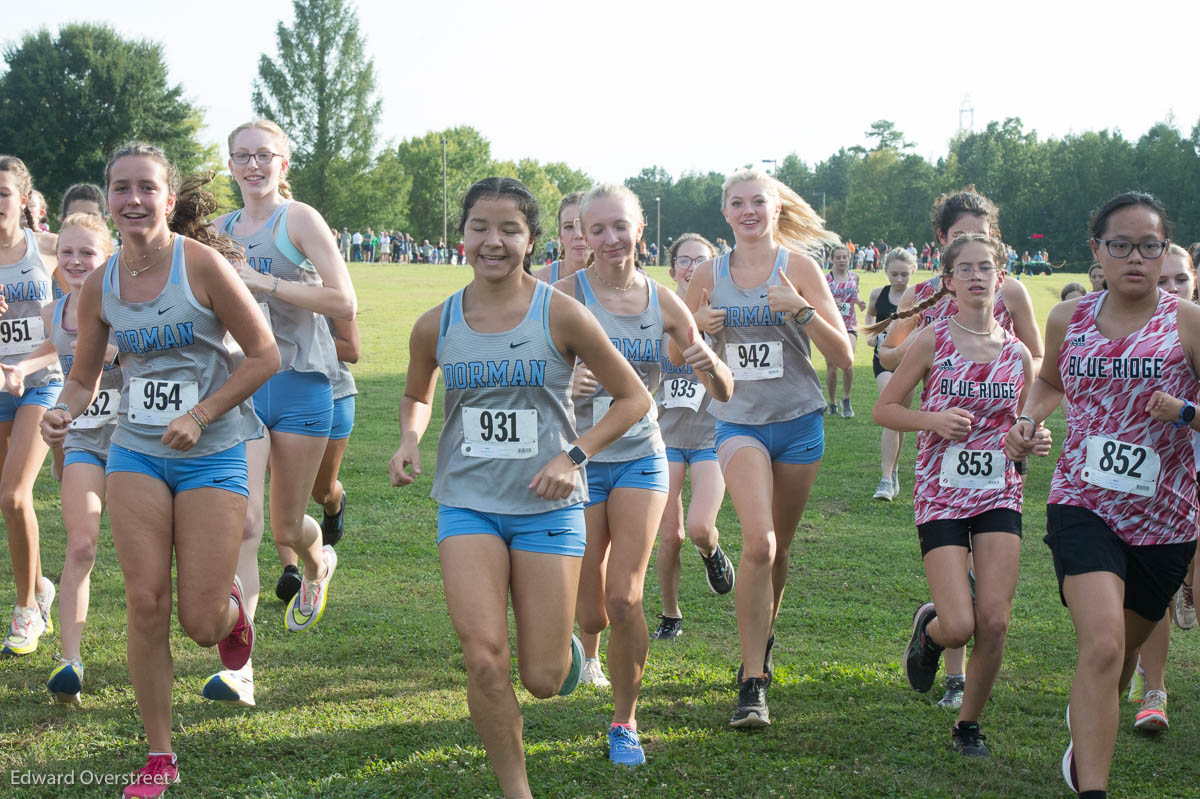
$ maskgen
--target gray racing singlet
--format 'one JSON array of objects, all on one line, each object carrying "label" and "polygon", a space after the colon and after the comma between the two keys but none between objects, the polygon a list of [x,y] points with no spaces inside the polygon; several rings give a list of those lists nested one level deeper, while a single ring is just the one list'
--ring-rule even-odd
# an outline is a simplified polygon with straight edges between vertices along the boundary
[{"label": "gray racing singlet", "polygon": [[441,504],[486,513],[539,514],[579,503],[587,498],[586,477],[580,471],[574,491],[564,500],[548,500],[537,497],[528,487],[534,477],[553,458],[564,452],[576,438],[571,410],[570,387],[573,367],[555,347],[549,329],[549,308],[554,289],[538,280],[527,314],[515,328],[499,333],[480,333],[470,328],[463,315],[461,290],[445,301],[440,322],[437,356],[444,388],[444,425],[438,443],[438,457],[431,496]]},{"label": "gray racing singlet", "polygon": [[690,365],[676,366],[668,359],[667,350],[669,337],[664,337],[661,365],[663,375],[660,390],[655,398],[658,409],[661,434],[666,446],[683,449],[710,449],[715,447],[715,420],[707,410],[712,399]]},{"label": "gray racing singlet", "polygon": [[[72,421],[63,445],[64,451],[83,450],[102,458],[107,456],[109,443],[116,426],[121,399],[122,375],[119,367],[111,363],[106,363],[102,372],[97,394],[86,411]],[[56,303],[53,314],[50,338],[57,354],[64,378],[69,376],[75,355],[71,345],[77,340],[78,330],[67,330],[63,324],[63,312],[67,303],[75,298],[69,294]],[[110,343],[116,343],[110,334]]]},{"label": "gray racing singlet", "polygon": [[725,326],[716,338],[716,351],[731,369],[735,381],[733,394],[728,402],[711,401],[709,412],[718,419],[739,424],[759,425],[791,420],[825,407],[820,382],[810,360],[811,343],[807,334],[784,313],[772,313],[767,301],[767,288],[781,284],[779,273],[787,268],[789,250],[780,246],[772,273],[762,285],[749,289],[738,287],[731,277],[728,253],[719,256],[714,264],[714,287],[711,297],[712,307],[725,310]]},{"label": "gray racing singlet", "polygon": [[187,411],[224,384],[234,369],[234,357],[224,344],[226,329],[212,310],[204,307],[195,299],[188,281],[184,256],[184,238],[175,236],[169,279],[158,297],[144,302],[124,301],[120,296],[119,252],[108,260],[104,274],[101,315],[112,331],[119,353],[123,382],[118,424],[111,443],[152,457],[169,458],[192,458],[220,452],[261,434],[261,427],[249,397],[211,423],[190,450],[180,452],[164,446],[160,440],[171,420]]},{"label": "gray racing singlet", "polygon": [[[323,324],[319,314],[265,294],[256,298],[266,315],[280,351],[281,363],[279,371],[316,372],[332,378],[337,369],[336,351],[327,325]],[[222,230],[244,248],[246,263],[258,272],[305,285],[322,285],[321,278],[309,260],[297,250],[288,237],[286,218],[290,202],[284,202],[258,231],[246,236],[233,237],[233,227],[244,209],[240,209],[229,215]]]},{"label": "gray racing singlet", "polygon": [[[25,255],[16,263],[0,267],[0,282],[8,309],[0,318],[0,363],[15,364],[26,357],[45,341],[49,333],[45,328],[41,313],[43,307],[54,301],[55,281],[40,257],[36,236],[27,228],[22,228],[26,249]],[[56,363],[25,377],[24,386],[28,389],[62,382],[62,371]]]},{"label": "gray racing singlet", "polygon": [[[332,396],[334,400],[358,394],[356,384],[348,365],[338,360],[336,372],[331,377]],[[334,339],[338,338],[332,318],[325,317],[330,334]]]},{"label": "gray racing singlet", "polygon": [[[652,395],[657,391],[661,380],[662,343],[664,336],[664,322],[658,298],[658,284],[646,275],[648,299],[645,309],[636,315],[616,315],[601,305],[591,287],[585,269],[575,273],[575,295],[595,316],[613,344],[629,363]],[[623,436],[606,449],[592,456],[590,460],[597,462],[625,462],[663,452],[665,448],[657,420],[657,407],[652,403],[646,415],[632,426]],[[590,397],[574,397],[575,416],[580,434],[586,433],[611,406],[612,396],[601,386]]]}]

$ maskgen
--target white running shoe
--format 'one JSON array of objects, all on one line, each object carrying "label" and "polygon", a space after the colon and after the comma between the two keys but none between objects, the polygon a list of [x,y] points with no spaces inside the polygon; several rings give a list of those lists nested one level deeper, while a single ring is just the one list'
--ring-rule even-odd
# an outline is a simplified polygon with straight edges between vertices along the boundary
[{"label": "white running shoe", "polygon": [[1194,600],[1193,587],[1182,583],[1176,596],[1173,616],[1176,624],[1181,630],[1189,630],[1197,627],[1197,615]]},{"label": "white running shoe", "polygon": [[301,589],[291,600],[286,611],[285,621],[288,630],[295,632],[307,631],[318,622],[322,616],[326,606],[328,586],[336,569],[338,556],[332,546],[327,545],[322,548],[326,567],[323,576],[317,581],[310,581],[306,578],[302,579]]},{"label": "white running shoe", "polygon": [[43,575],[39,580],[35,598],[45,626],[45,633],[50,634],[54,632],[51,610],[56,594],[55,584]]},{"label": "white running shoe", "polygon": [[600,687],[606,687],[610,686],[610,682],[604,674],[602,667],[598,658],[586,658],[584,663],[580,680],[580,684],[591,684]]},{"label": "white running shoe", "polygon": [[223,670],[211,676],[205,684],[202,690],[202,698],[242,707],[255,707],[253,672],[250,668],[237,670]]},{"label": "white running shoe", "polygon": [[21,656],[33,653],[37,648],[39,639],[45,631],[45,625],[39,608],[33,607],[14,606],[14,612],[9,634],[0,646],[0,656],[6,657]]},{"label": "white running shoe", "polygon": [[890,478],[885,477],[880,480],[872,499],[891,502],[894,497],[893,486]]}]

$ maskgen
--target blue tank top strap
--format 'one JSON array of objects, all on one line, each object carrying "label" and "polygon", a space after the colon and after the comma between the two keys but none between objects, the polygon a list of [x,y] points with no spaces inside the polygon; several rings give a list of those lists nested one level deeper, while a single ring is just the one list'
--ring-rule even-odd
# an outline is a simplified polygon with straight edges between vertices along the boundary
[{"label": "blue tank top strap", "polygon": [[109,259],[105,267],[105,273],[102,286],[104,293],[111,293],[119,296],[119,288],[115,281],[116,273],[115,271],[119,260],[119,249],[118,252],[113,254]]},{"label": "blue tank top strap", "polygon": [[552,284],[556,283],[559,279],[559,261],[555,260],[550,265],[550,276],[549,283]]},{"label": "blue tank top strap", "polygon": [[268,222],[268,225],[274,225],[274,242],[276,246],[285,256],[299,267],[311,270],[314,268],[309,260],[291,241],[288,233],[287,220],[287,211],[291,204],[291,200],[283,203]]},{"label": "blue tank top strap", "polygon": [[659,298],[657,290],[658,285],[649,275],[645,275],[648,287],[648,309],[649,309],[661,315]]},{"label": "blue tank top strap", "polygon": [[[168,281],[175,285],[187,286],[186,275],[182,273],[184,266],[183,248],[184,242],[184,237],[176,234],[173,243],[173,249],[170,274]],[[188,293],[190,298],[191,293],[189,288]]]},{"label": "blue tank top strap", "polygon": [[55,303],[52,319],[52,325],[56,327],[61,327],[62,323],[62,315],[64,308],[64,304],[66,300],[66,295]]},{"label": "blue tank top strap", "polygon": [[243,209],[237,209],[228,216],[221,229],[221,233],[230,237],[233,235],[233,228],[237,220],[242,213]]},{"label": "blue tank top strap", "polygon": [[443,305],[443,308],[439,325],[439,345],[451,326],[461,320],[460,298],[462,289],[448,298]]},{"label": "blue tank top strap", "polygon": [[776,258],[773,270],[773,274],[781,272],[785,270],[788,263],[788,251],[786,247],[780,245],[778,249]]},{"label": "blue tank top strap", "polygon": [[597,304],[597,299],[591,287],[584,269],[575,273],[577,293],[577,297],[581,299],[585,305],[592,305]]},{"label": "blue tank top strap", "polygon": [[728,263],[729,259],[729,252],[718,255],[714,265],[714,287],[718,280],[728,279],[729,269]]}]

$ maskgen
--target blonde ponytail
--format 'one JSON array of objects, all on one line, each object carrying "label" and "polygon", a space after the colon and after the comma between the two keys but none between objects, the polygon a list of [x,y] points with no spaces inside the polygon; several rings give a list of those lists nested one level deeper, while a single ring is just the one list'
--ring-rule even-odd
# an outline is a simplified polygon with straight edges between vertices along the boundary
[{"label": "blonde ponytail", "polygon": [[777,179],[758,169],[750,168],[735,172],[728,176],[723,185],[723,203],[727,201],[729,190],[738,183],[749,182],[759,183],[768,195],[777,201],[780,207],[780,213],[773,233],[775,241],[791,250],[805,254],[819,253],[826,247],[835,247],[841,244],[839,235],[824,228],[824,220],[817,214],[810,204],[788,186]]}]

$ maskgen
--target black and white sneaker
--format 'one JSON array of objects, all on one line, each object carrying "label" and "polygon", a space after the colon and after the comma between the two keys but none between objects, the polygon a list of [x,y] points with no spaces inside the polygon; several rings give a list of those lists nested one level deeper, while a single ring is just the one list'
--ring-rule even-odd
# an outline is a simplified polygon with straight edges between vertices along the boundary
[{"label": "black and white sneaker", "polygon": [[931,641],[924,632],[927,624],[937,616],[933,602],[926,602],[918,608],[914,615],[913,630],[910,641],[905,650],[903,663],[904,673],[912,688],[921,693],[927,693],[931,688],[935,680],[941,653],[944,648]]},{"label": "black and white sneaker", "polygon": [[705,565],[707,583],[714,594],[723,595],[728,593],[734,588],[735,580],[735,571],[731,561],[718,544],[711,555],[706,557],[697,546],[697,551]]},{"label": "black and white sneaker", "polygon": [[[766,647],[764,666],[764,673],[767,687],[769,687],[773,679],[773,663],[772,652],[775,642],[775,637],[773,633],[769,638]],[[744,668],[740,663],[737,675],[737,684],[742,685],[744,674]]]},{"label": "black and white sneaker", "polygon": [[659,614],[660,621],[656,630],[651,634],[651,638],[658,640],[672,640],[680,635],[682,632],[681,628],[682,618],[674,618]]},{"label": "black and white sneaker", "polygon": [[990,753],[985,743],[986,736],[982,734],[980,725],[976,722],[970,721],[960,721],[952,730],[952,743],[955,751],[966,757],[989,757]]},{"label": "black and white sneaker", "polygon": [[297,566],[293,565],[289,565],[284,568],[283,573],[278,580],[275,589],[275,593],[278,599],[285,604],[290,602],[300,589],[301,585],[301,575]]},{"label": "black and white sneaker", "polygon": [[322,545],[336,546],[342,538],[344,533],[344,513],[346,505],[346,492],[344,488],[337,513],[332,516],[322,510],[323,516],[321,524],[322,534]]},{"label": "black and white sneaker", "polygon": [[739,688],[739,696],[738,705],[730,721],[730,726],[747,729],[765,727],[770,725],[769,714],[766,701],[767,682],[765,678],[752,677],[741,682]]}]

